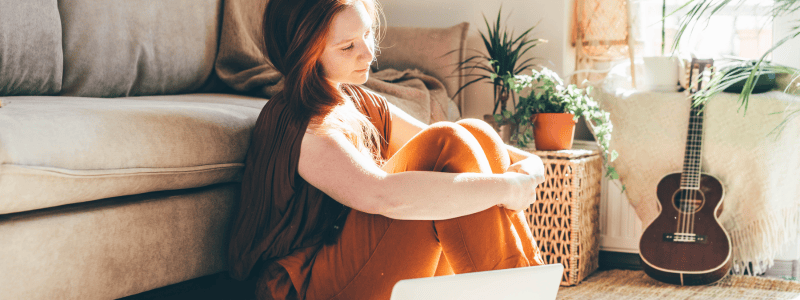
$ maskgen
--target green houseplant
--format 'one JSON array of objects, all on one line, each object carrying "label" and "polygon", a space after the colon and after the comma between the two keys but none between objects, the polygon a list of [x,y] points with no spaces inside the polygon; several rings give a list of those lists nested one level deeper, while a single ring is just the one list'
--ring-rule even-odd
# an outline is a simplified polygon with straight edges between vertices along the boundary
[{"label": "green houseplant", "polygon": [[486,51],[485,53],[480,52],[467,58],[458,65],[459,69],[466,71],[464,76],[470,79],[456,91],[456,95],[461,92],[468,86],[478,82],[487,82],[492,84],[494,94],[492,114],[487,116],[486,120],[496,122],[496,127],[505,123],[500,112],[505,111],[510,97],[514,106],[516,94],[510,88],[511,79],[523,71],[532,67],[534,58],[523,59],[523,55],[540,43],[547,41],[540,39],[532,39],[527,36],[534,29],[535,25],[529,28],[516,37],[513,31],[509,32],[507,28],[501,28],[501,6],[494,24],[490,24],[484,15],[487,33],[479,32],[484,44]]},{"label": "green houseplant", "polygon": [[[734,62],[744,67],[728,69],[733,72],[721,72],[700,92],[693,95],[696,106],[702,104],[714,95],[736,85],[742,85],[739,101],[740,108],[744,108],[743,113],[746,113],[750,95],[754,92],[761,75],[775,76],[777,74],[790,74],[791,81],[783,92],[789,92],[789,88],[800,81],[800,69],[784,66],[770,64],[766,59],[768,55],[788,41],[800,37],[800,20],[792,20],[795,24],[787,34],[779,40],[757,60],[749,60]],[[673,50],[678,49],[681,38],[687,31],[691,32],[700,21],[710,22],[711,17],[727,8],[738,8],[746,3],[742,0],[690,0],[669,14],[674,14],[683,9],[688,7],[688,12],[682,15],[679,22],[679,28],[674,38]],[[800,0],[774,0],[773,7],[764,14],[774,19],[778,17],[789,16],[800,9]],[[787,118],[775,129],[778,133],[789,120],[800,115],[800,109],[788,114]]]},{"label": "green houseplant", "polygon": [[[610,120],[610,115],[599,107],[598,103],[589,96],[592,86],[580,90],[575,84],[565,85],[559,76],[551,70],[544,68],[540,71],[532,70],[532,75],[516,75],[510,82],[511,89],[517,92],[530,87],[530,95],[520,97],[513,114],[504,110],[505,114],[510,115],[509,120],[517,124],[519,129],[514,137],[520,147],[526,147],[533,139],[538,150],[561,150],[571,148],[575,125],[580,117],[584,117],[591,128],[601,149],[608,178],[619,179],[618,172],[608,164],[617,158],[618,153],[609,147],[613,126]],[[550,136],[560,136],[568,139],[568,143],[554,148],[544,145],[540,146],[540,141],[548,140]],[[556,123],[567,123],[568,127],[566,131],[563,129],[549,128]],[[567,119],[567,122],[551,121],[555,119]]]}]

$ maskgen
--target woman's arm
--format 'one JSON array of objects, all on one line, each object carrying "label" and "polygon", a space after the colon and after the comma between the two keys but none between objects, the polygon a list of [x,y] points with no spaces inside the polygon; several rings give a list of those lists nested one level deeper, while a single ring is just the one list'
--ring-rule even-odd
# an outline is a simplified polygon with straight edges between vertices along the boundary
[{"label": "woman's arm", "polygon": [[535,200],[535,186],[541,181],[538,177],[519,173],[493,174],[425,172],[417,171],[388,174],[373,163],[371,159],[360,153],[341,133],[319,134],[307,132],[303,138],[298,169],[299,174],[308,182],[342,204],[363,212],[382,215],[396,219],[409,219],[432,220],[447,219],[467,215],[484,210],[494,205],[501,204],[513,210],[522,210]]}]

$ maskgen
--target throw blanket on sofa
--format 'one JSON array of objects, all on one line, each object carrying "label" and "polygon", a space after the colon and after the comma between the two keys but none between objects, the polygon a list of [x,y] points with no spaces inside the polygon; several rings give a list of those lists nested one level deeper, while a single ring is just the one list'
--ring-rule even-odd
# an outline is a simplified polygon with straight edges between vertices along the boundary
[{"label": "throw blanket on sofa", "polygon": [[419,120],[428,124],[439,121],[456,121],[460,116],[455,104],[448,96],[444,86],[440,81],[415,69],[400,71],[392,69],[386,69],[371,74],[365,86],[386,97],[387,101],[413,116]]},{"label": "throw blanket on sofa", "polygon": [[[455,121],[461,118],[457,106],[448,96],[444,86],[439,80],[414,69],[402,71],[391,69],[385,69],[371,74],[364,86],[385,97],[387,101],[401,109],[410,115],[427,124],[439,121]],[[223,75],[223,79],[232,87],[240,91],[252,93],[257,96],[269,98],[283,88],[283,78],[281,74],[273,69],[268,65],[263,64],[250,70],[238,72],[227,77]]]},{"label": "throw blanket on sofa", "polygon": [[[785,130],[778,136],[769,134],[794,110],[800,109],[800,97],[775,91],[752,96],[746,115],[739,111],[738,94],[722,93],[707,102],[704,120],[704,137],[701,162],[702,172],[715,176],[721,181],[725,189],[723,211],[719,219],[730,235],[733,246],[733,260],[738,270],[752,262],[756,272],[773,261],[784,245],[795,238],[800,228],[800,175],[800,118],[796,118],[787,124]],[[603,109],[609,112],[614,126],[611,148],[619,151],[619,158],[613,163],[627,188],[628,199],[645,226],[657,217],[659,210],[655,191],[657,184],[665,174],[682,171],[691,102],[685,93],[668,93],[646,92],[610,87],[594,89],[594,97]]]}]

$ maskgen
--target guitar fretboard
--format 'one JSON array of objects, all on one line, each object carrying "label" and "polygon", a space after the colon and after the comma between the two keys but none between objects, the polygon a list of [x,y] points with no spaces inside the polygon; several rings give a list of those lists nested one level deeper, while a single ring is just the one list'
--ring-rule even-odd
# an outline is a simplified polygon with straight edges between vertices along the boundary
[{"label": "guitar fretboard", "polygon": [[681,180],[681,188],[697,190],[700,188],[702,147],[703,131],[703,104],[695,106],[693,105],[694,99],[693,95],[702,89],[705,84],[710,81],[713,74],[713,60],[705,60],[693,59],[691,65],[689,75],[690,80],[689,93],[689,97],[691,108],[688,130],[683,170]]},{"label": "guitar fretboard", "polygon": [[681,189],[699,189],[701,172],[702,143],[703,135],[703,117],[702,106],[692,107],[690,115],[685,153],[683,170],[681,180]]}]

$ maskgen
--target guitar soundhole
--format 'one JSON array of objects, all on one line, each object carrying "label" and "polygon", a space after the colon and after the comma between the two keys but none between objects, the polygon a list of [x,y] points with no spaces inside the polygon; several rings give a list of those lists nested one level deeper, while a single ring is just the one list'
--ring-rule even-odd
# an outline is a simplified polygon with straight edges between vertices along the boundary
[{"label": "guitar soundhole", "polygon": [[682,213],[689,214],[698,212],[703,206],[705,202],[705,197],[702,191],[698,190],[688,189],[679,189],[673,196],[673,204],[675,209]]}]

